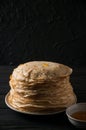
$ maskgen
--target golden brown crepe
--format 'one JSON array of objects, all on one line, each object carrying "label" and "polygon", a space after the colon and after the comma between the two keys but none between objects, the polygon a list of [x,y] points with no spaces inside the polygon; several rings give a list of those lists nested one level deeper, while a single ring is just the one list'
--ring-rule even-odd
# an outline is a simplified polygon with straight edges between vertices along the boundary
[{"label": "golden brown crepe", "polygon": [[10,91],[10,93],[8,99],[10,104],[15,108],[21,111],[34,112],[46,112],[50,111],[51,112],[55,111],[59,111],[75,103],[76,101],[76,96],[73,90],[72,86],[70,82],[70,76],[72,72],[72,69],[69,67],[65,65],[53,62],[45,61],[31,61],[33,62],[28,62],[18,66],[18,67],[14,69],[12,75],[11,74],[9,83],[11,88]]}]

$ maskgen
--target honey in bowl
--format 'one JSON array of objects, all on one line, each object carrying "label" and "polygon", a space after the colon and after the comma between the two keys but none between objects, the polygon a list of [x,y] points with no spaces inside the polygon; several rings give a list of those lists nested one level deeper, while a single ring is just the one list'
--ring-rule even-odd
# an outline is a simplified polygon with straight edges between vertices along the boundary
[{"label": "honey in bowl", "polygon": [[76,112],[72,114],[71,113],[71,117],[72,117],[79,120],[86,121],[86,111],[79,111],[77,112]]}]

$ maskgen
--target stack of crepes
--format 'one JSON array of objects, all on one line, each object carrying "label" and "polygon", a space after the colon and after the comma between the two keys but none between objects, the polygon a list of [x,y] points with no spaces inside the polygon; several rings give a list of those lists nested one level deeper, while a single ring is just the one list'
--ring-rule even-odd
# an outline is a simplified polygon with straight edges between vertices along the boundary
[{"label": "stack of crepes", "polygon": [[9,93],[8,100],[11,106],[21,111],[30,112],[50,112],[59,111],[68,107],[76,102],[76,96],[71,85],[70,80],[70,76],[72,72],[72,69],[69,67],[65,65],[53,62],[45,61],[32,61],[20,65],[16,68],[14,69],[12,74],[11,74],[9,83],[11,88]]}]

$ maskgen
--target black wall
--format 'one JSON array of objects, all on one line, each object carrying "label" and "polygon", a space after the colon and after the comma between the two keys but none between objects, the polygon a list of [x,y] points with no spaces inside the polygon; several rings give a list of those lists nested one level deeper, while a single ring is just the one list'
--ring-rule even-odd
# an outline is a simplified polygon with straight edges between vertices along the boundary
[{"label": "black wall", "polygon": [[28,61],[37,60],[45,60],[58,62],[72,66],[86,66],[86,59],[85,61],[86,50],[85,46],[86,42],[86,1],[84,0],[0,0],[0,65],[17,65]]}]

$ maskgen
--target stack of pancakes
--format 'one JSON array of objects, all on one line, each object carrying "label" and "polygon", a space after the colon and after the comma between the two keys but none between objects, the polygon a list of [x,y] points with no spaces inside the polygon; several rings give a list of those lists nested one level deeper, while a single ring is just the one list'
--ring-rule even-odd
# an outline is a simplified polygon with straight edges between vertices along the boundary
[{"label": "stack of pancakes", "polygon": [[57,63],[45,61],[31,61],[33,62],[28,62],[20,65],[16,68],[14,69],[12,74],[11,74],[9,83],[11,88],[10,91],[8,99],[10,105],[17,109],[21,111],[30,112],[48,112],[59,111],[75,103],[76,101],[76,97],[70,82],[70,76],[72,72],[72,69],[69,67],[65,65]]}]

